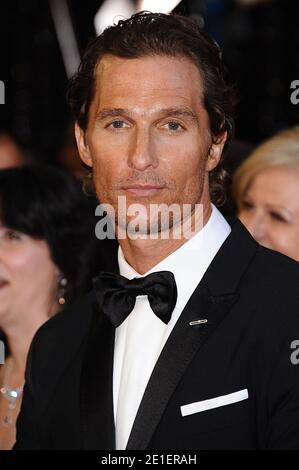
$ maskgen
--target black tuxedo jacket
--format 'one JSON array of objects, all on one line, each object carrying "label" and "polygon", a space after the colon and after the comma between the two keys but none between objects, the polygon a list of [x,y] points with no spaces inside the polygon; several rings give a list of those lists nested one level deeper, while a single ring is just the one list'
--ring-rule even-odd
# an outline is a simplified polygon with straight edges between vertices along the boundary
[{"label": "black tuxedo jacket", "polygon": [[[232,222],[232,232],[221,247],[179,318],[157,362],[146,389],[129,438],[127,449],[299,449],[299,367],[292,341],[299,340],[299,264],[284,256],[261,247],[255,242],[238,220]],[[112,390],[113,374],[114,328],[98,307],[95,294],[91,292],[63,313],[58,314],[41,328],[34,339],[28,359],[25,390],[21,413],[18,420],[16,449],[115,449],[115,437]],[[190,326],[190,321],[206,318],[206,323]]]}]

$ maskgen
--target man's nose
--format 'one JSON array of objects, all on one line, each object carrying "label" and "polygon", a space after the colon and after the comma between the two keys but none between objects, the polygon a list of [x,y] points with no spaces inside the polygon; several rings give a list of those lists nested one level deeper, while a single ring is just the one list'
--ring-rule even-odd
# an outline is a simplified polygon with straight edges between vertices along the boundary
[{"label": "man's nose", "polygon": [[153,135],[149,129],[136,129],[134,134],[132,136],[130,143],[128,157],[128,163],[129,167],[141,171],[143,171],[150,167],[155,168],[158,166],[158,161],[155,154],[155,148]]}]

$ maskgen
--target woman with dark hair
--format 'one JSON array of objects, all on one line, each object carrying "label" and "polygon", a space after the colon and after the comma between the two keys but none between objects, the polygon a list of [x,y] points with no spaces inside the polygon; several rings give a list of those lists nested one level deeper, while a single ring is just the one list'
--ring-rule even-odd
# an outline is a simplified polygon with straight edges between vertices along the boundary
[{"label": "woman with dark hair", "polygon": [[15,423],[21,404],[26,358],[31,341],[38,328],[67,304],[90,289],[92,278],[101,267],[99,243],[95,236],[95,223],[93,207],[82,192],[80,183],[76,179],[61,171],[50,167],[29,166],[0,171],[0,328],[5,336],[9,354],[4,365],[0,367],[0,449],[10,449],[15,441]]}]

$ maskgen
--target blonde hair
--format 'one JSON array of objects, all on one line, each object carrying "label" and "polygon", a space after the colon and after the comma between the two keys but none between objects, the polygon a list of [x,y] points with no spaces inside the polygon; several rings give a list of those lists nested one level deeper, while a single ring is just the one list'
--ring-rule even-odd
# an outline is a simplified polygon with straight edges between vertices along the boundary
[{"label": "blonde hair", "polygon": [[299,126],[295,126],[295,127],[282,131],[277,134],[257,147],[251,154],[239,167],[236,171],[233,178],[232,191],[233,197],[239,210],[241,208],[242,200],[254,178],[262,171],[269,168],[278,167],[285,167],[299,170]]}]

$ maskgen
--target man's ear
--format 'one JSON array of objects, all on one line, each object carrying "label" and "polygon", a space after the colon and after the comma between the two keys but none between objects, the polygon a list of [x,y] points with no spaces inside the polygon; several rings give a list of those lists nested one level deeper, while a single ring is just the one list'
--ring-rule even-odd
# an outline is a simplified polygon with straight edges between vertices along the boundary
[{"label": "man's ear", "polygon": [[211,145],[209,153],[206,164],[206,170],[209,172],[213,170],[218,164],[221,158],[222,152],[223,152],[223,148],[227,138],[227,132],[224,132],[218,136],[216,141]]},{"label": "man's ear", "polygon": [[75,126],[75,136],[79,153],[81,159],[87,166],[92,167],[93,165],[88,145],[85,138],[85,134],[84,130],[80,127],[78,123],[76,121]]}]

